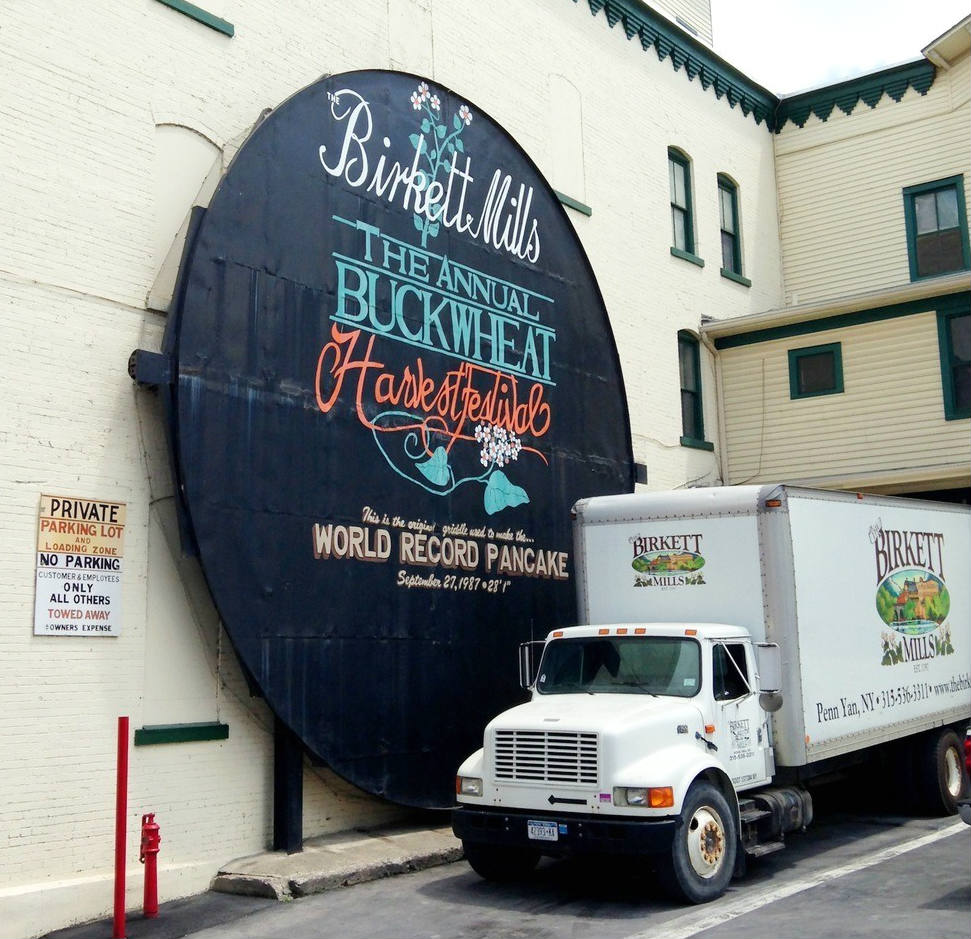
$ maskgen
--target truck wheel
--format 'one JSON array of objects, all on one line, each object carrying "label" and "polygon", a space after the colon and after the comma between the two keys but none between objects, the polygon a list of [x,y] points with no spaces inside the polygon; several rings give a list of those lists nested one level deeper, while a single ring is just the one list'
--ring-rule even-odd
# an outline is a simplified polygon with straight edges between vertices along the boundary
[{"label": "truck wheel", "polygon": [[534,869],[539,859],[539,853],[528,849],[463,842],[463,847],[466,859],[475,872],[485,879],[498,882],[508,882],[520,879]]},{"label": "truck wheel", "polygon": [[957,800],[962,796],[965,786],[963,767],[963,748],[957,733],[948,727],[927,735],[922,742],[917,774],[922,805],[925,811],[937,815],[954,815],[957,811]]},{"label": "truck wheel", "polygon": [[668,892],[677,899],[695,903],[709,902],[722,895],[730,882],[736,862],[738,839],[731,811],[725,797],[710,783],[695,783],[688,792],[681,814],[681,823],[675,836],[671,851],[670,867],[665,866],[658,872],[663,884]]}]

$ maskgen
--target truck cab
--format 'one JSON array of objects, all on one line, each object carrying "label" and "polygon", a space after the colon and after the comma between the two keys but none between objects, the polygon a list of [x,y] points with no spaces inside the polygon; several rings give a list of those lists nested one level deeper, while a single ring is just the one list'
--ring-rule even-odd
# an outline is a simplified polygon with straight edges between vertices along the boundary
[{"label": "truck cab", "polygon": [[765,694],[777,692],[778,682],[762,680],[762,672],[779,673],[773,647],[755,644],[742,627],[714,624],[665,623],[581,626],[555,630],[548,636],[535,669],[527,648],[521,664],[531,700],[499,715],[486,728],[483,747],[462,764],[458,772],[453,827],[473,867],[487,878],[510,876],[533,865],[540,856],[580,853],[681,854],[683,870],[672,885],[675,893],[696,902],[724,889],[737,862],[740,813],[736,792],[766,784],[775,772]]}]

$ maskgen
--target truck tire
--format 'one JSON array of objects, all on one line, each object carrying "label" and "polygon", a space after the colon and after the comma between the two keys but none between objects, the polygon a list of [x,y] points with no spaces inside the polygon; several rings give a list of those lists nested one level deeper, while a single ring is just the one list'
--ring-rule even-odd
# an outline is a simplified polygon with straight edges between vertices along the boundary
[{"label": "truck tire", "polygon": [[463,842],[463,847],[466,859],[475,872],[484,879],[497,882],[508,882],[521,879],[534,869],[539,859],[539,853],[528,849]]},{"label": "truck tire", "polygon": [[738,849],[738,836],[732,812],[725,798],[717,788],[710,783],[698,782],[693,785],[687,794],[681,814],[681,821],[671,849],[670,865],[663,865],[658,873],[666,891],[676,899],[696,903],[703,903],[716,899],[724,893],[733,875]]},{"label": "truck tire", "polygon": [[954,815],[957,811],[957,801],[965,792],[966,784],[963,767],[964,756],[962,743],[955,731],[948,727],[928,733],[920,742],[916,772],[921,804],[924,811],[936,815]]}]

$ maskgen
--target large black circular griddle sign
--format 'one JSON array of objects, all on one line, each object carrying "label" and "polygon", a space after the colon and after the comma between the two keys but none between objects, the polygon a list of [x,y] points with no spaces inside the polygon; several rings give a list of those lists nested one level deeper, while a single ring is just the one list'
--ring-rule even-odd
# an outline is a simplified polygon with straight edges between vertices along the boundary
[{"label": "large black circular griddle sign", "polygon": [[273,710],[321,760],[362,789],[406,805],[433,807],[452,804],[457,764],[479,746],[488,718],[520,699],[515,652],[517,644],[575,620],[570,507],[580,497],[633,489],[628,415],[618,359],[604,305],[585,253],[552,190],[517,144],[484,113],[440,85],[398,72],[363,71],[324,78],[290,98],[266,118],[242,147],[214,195],[182,272],[185,286],[176,341],[177,470],[208,583],[233,644]]}]

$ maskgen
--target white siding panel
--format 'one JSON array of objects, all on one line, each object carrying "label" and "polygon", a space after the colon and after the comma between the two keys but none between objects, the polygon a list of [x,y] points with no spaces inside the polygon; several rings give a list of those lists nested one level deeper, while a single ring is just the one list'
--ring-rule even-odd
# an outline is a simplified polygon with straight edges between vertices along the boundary
[{"label": "white siding panel", "polygon": [[[936,314],[928,312],[895,319],[749,345],[721,351],[729,482],[784,480],[853,475],[863,467],[870,473],[890,473],[953,465],[956,472],[966,471],[971,458],[971,441],[967,421],[948,421],[944,419]],[[790,400],[788,350],[841,342],[844,393]]]},{"label": "white siding panel", "polygon": [[789,124],[776,139],[784,283],[788,304],[815,302],[910,282],[902,188],[951,175],[965,175],[965,198],[971,197],[971,151],[968,146],[969,109],[967,89],[971,77],[967,58],[949,72],[940,72],[925,97],[910,89],[898,104],[885,97],[872,110],[861,102],[848,117],[836,108],[825,123],[812,116],[802,130]]}]

